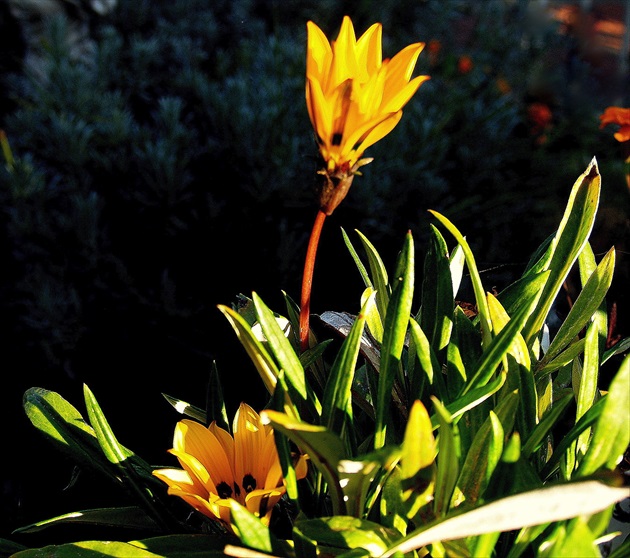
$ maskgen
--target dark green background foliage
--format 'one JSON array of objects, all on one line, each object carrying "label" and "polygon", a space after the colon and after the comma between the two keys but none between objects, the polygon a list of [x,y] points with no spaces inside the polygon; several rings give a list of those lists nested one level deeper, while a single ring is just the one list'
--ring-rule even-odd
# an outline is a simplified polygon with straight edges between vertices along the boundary
[{"label": "dark green background foliage", "polygon": [[[411,42],[439,40],[443,48],[434,61],[424,49],[416,71],[432,75],[406,107],[400,126],[365,154],[376,158],[355,181],[350,194],[324,227],[315,277],[312,310],[358,311],[362,284],[339,231],[361,230],[393,263],[408,228],[423,251],[431,208],[445,214],[465,234],[481,261],[486,288],[502,288],[521,272],[529,255],[557,225],[573,182],[596,155],[603,178],[603,200],[594,249],[599,254],[615,244],[620,251],[615,285],[628,280],[628,201],[620,148],[609,130],[599,130],[599,116],[607,105],[629,103],[623,83],[586,59],[575,37],[528,19],[526,2],[436,0],[339,2],[325,1],[220,0],[156,1],[120,0],[114,12],[91,21],[92,52],[77,60],[66,43],[69,21],[57,18],[45,21],[37,69],[20,64],[27,47],[16,38],[5,45],[0,122],[15,156],[14,169],[0,168],[0,335],[5,383],[1,422],[4,434],[2,524],[6,530],[52,515],[121,500],[82,475],[64,492],[73,467],[44,444],[20,409],[22,392],[35,385],[58,391],[81,409],[81,384],[88,383],[122,442],[154,464],[166,464],[176,415],[160,395],[164,392],[203,407],[207,377],[214,360],[223,378],[230,415],[241,398],[255,405],[264,400],[263,387],[217,305],[234,303],[238,294],[256,291],[271,308],[283,312],[282,289],[298,302],[304,253],[315,212],[316,170],[320,167],[304,100],[306,21],[312,18],[330,38],[335,36],[344,13],[352,17],[358,35],[375,21],[383,22],[383,50],[389,57]],[[544,143],[532,135],[526,107],[539,100],[554,111]],[[618,304],[619,333],[628,334],[627,293],[613,285],[611,297]],[[473,69],[463,74],[456,63],[461,55],[471,56]],[[511,92],[503,94],[496,83],[501,77],[511,85]]]}]

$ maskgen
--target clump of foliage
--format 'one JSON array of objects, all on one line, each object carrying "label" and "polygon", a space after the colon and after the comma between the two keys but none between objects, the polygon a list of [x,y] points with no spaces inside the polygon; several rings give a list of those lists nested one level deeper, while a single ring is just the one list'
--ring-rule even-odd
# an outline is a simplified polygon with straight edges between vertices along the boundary
[{"label": "clump of foliage", "polygon": [[[589,242],[600,198],[601,177],[594,159],[575,183],[558,228],[536,252],[520,278],[497,294],[485,289],[470,244],[454,224],[439,212],[431,211],[439,226],[432,225],[422,272],[416,270],[414,237],[408,232],[393,271],[388,272],[375,246],[357,230],[361,251],[346,234],[346,245],[365,284],[358,315],[326,311],[320,320],[342,340],[336,347],[333,338],[312,339],[309,351],[299,354],[298,309],[287,295],[285,318],[273,312],[255,292],[236,306],[220,306],[269,391],[268,406],[261,414],[273,427],[287,487],[283,520],[269,526],[233,500],[231,521],[236,536],[208,518],[186,515],[155,484],[152,466],[118,441],[91,389],[84,387],[87,420],[59,394],[36,387],[25,392],[24,407],[33,424],[84,467],[95,468],[134,495],[137,505],[73,513],[23,528],[23,533],[65,523],[120,524],[160,534],[139,540],[71,542],[55,550],[69,556],[82,552],[147,552],[150,557],[197,551],[205,555],[248,555],[248,551],[289,558],[300,556],[488,555],[501,556],[599,556],[615,503],[630,494],[617,468],[630,442],[630,357],[624,357],[606,393],[597,387],[601,364],[627,349],[630,338],[606,351],[606,295],[613,278],[616,253],[612,247],[598,263]],[[220,376],[215,370],[205,409],[168,397],[176,409],[197,421],[226,423]],[[557,294],[576,263],[582,287],[572,310],[551,337],[546,322]],[[308,477],[297,482],[292,454],[297,450],[308,455],[312,467]],[[470,306],[456,300],[466,271],[475,296]],[[21,549],[15,557],[38,556],[37,549]],[[611,556],[622,556],[630,543],[627,539]]]},{"label": "clump of foliage", "polygon": [[[132,390],[118,390],[131,382],[145,386],[144,408],[156,423],[157,445],[139,422],[126,426],[134,446],[158,456],[171,424],[161,410],[161,391],[178,392],[180,397],[193,401],[215,361],[232,363],[226,374],[251,368],[215,303],[255,289],[274,308],[285,302],[278,289],[296,293],[312,211],[315,162],[313,141],[304,107],[304,23],[311,18],[331,32],[346,11],[342,2],[203,1],[151,3],[121,0],[116,10],[94,25],[93,57],[75,59],[66,43],[67,21],[49,20],[41,43],[44,72],[25,70],[1,77],[11,108],[0,121],[12,153],[12,164],[0,167],[0,193],[3,277],[0,281],[1,334],[10,375],[17,377],[16,397],[4,407],[4,421],[21,415],[19,396],[32,384],[79,392],[84,381],[100,394],[114,392],[122,403],[109,416],[120,425],[138,400]],[[372,152],[381,163],[379,172],[368,169],[335,218],[349,230],[359,229],[381,248],[385,265],[393,269],[402,231],[412,230],[419,252],[433,241],[426,208],[433,207],[457,222],[486,262],[505,264],[483,275],[489,285],[500,289],[516,279],[528,256],[557,221],[567,185],[595,155],[609,186],[601,195],[607,223],[618,223],[629,207],[625,189],[616,194],[613,184],[623,184],[621,167],[596,128],[597,101],[579,102],[570,95],[586,68],[548,88],[554,119],[544,144],[535,143],[525,109],[532,96],[532,74],[543,66],[550,48],[567,51],[569,38],[558,36],[553,25],[526,27],[520,3],[429,0],[425,2],[362,2],[356,9],[357,28],[378,19],[397,33],[386,38],[388,52],[411,41],[436,39],[443,46],[435,60],[422,54],[418,70],[433,76],[420,97],[413,99],[398,130]],[[327,248],[318,264],[335,286],[313,292],[313,309],[346,309],[362,283],[333,225],[323,235]],[[33,503],[54,505],[56,486],[30,488],[29,476],[38,472],[38,449],[28,450],[28,465],[15,464],[6,476],[25,476],[21,486],[8,487],[16,507],[2,508],[5,525],[13,527],[33,520]],[[228,408],[244,397],[265,403],[256,382],[245,382],[238,393],[225,389]],[[620,253],[609,297],[622,301],[614,285],[628,276],[627,260]],[[30,423],[10,431],[8,445],[19,445],[30,436]],[[595,254],[608,249],[596,223],[592,239]],[[472,70],[462,74],[457,63],[462,54],[472,58]],[[603,236],[615,244],[624,233],[621,225]],[[182,387],[175,371],[186,371],[194,380]],[[468,33],[452,33],[471,21]],[[540,226],[513,226],[525,219]],[[63,485],[72,469],[62,468]]]}]

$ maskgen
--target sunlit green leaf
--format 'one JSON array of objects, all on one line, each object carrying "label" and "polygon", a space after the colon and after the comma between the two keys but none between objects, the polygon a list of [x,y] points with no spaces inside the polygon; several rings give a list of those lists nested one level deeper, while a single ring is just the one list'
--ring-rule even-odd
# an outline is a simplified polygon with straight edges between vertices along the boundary
[{"label": "sunlit green leaf", "polygon": [[480,319],[482,335],[482,342],[484,347],[490,343],[491,338],[492,326],[489,315],[486,300],[485,293],[473,253],[468,243],[465,238],[449,219],[435,211],[429,210],[449,231],[455,238],[461,247],[463,251],[470,276]]},{"label": "sunlit green leaf", "polygon": [[578,475],[583,476],[591,474],[603,467],[611,469],[619,462],[630,443],[630,416],[627,411],[630,407],[630,354],[624,358],[617,373],[611,381],[602,412],[593,430],[593,436],[589,444],[588,450],[578,469]]},{"label": "sunlit green leaf", "polygon": [[403,249],[398,260],[392,295],[389,301],[385,321],[383,341],[381,349],[381,362],[378,387],[376,411],[376,428],[373,448],[377,449],[385,445],[387,424],[391,411],[391,394],[401,357],[410,316],[414,289],[414,247],[412,235],[408,231]]},{"label": "sunlit green leaf", "polygon": [[289,394],[296,404],[300,401],[304,403],[313,418],[319,417],[321,410],[321,404],[306,382],[304,370],[296,353],[285,333],[278,324],[276,317],[257,294],[253,293],[252,297],[263,333],[267,339],[269,347],[283,373],[289,389]]},{"label": "sunlit green leaf", "polygon": [[460,453],[459,436],[457,425],[453,422],[453,418],[444,406],[437,399],[432,398],[440,428],[438,439],[438,451],[435,487],[435,496],[433,506],[436,516],[443,516],[448,512],[460,469]]},{"label": "sunlit green leaf", "polygon": [[339,483],[339,477],[338,468],[340,460],[348,458],[342,440],[334,433],[322,426],[311,425],[292,418],[286,414],[271,410],[264,410],[260,413],[262,419],[269,422],[273,428],[281,432],[296,444],[303,452],[308,454],[311,461],[324,477],[330,488],[332,505],[335,514],[345,514],[345,506],[344,495]]},{"label": "sunlit green leaf", "polygon": [[[339,352],[332,366],[325,389],[322,408],[322,420],[329,429],[344,438],[353,433],[352,427],[352,396],[351,391],[367,313],[374,305],[374,296],[371,296],[366,302],[354,323]],[[347,426],[352,432],[346,431]]]},{"label": "sunlit green leaf", "polygon": [[614,486],[600,480],[584,479],[584,480],[546,486],[538,489],[502,498],[463,513],[455,512],[451,515],[420,527],[389,548],[381,557],[387,558],[398,552],[405,553],[425,546],[435,541],[443,541],[499,531],[511,531],[522,527],[553,522],[598,512],[630,495],[630,488]]},{"label": "sunlit green leaf", "polygon": [[320,548],[324,549],[328,547],[332,555],[338,555],[342,549],[362,549],[368,552],[370,556],[381,556],[397,538],[396,531],[385,528],[379,524],[369,521],[347,516],[335,516],[307,520],[297,521],[294,527],[294,531],[299,531],[303,537],[316,542]]},{"label": "sunlit green leaf", "polygon": [[557,231],[550,245],[551,258],[547,266],[550,272],[535,310],[531,315],[524,329],[523,335],[527,342],[531,342],[541,329],[557,296],[583,247],[587,241],[593,226],[599,202],[601,179],[596,161],[594,158],[584,172],[576,181],[572,189],[566,209]]},{"label": "sunlit green leaf", "polygon": [[392,288],[389,283],[388,275],[384,264],[379,254],[376,249],[368,239],[360,231],[355,230],[361,241],[366,252],[370,269],[372,284],[367,286],[373,286],[377,293],[376,302],[379,312],[384,319],[386,315]]},{"label": "sunlit green leaf", "polygon": [[218,305],[218,309],[225,315],[235,332],[237,336],[257,370],[268,392],[272,394],[276,384],[279,371],[271,356],[259,340],[254,336],[248,323],[234,310],[224,305]]},{"label": "sunlit green leaf", "polygon": [[596,269],[590,276],[571,308],[567,316],[559,329],[540,363],[541,367],[564,350],[575,337],[586,325],[596,312],[607,292],[612,282],[615,262],[615,252],[612,248],[604,257]]}]

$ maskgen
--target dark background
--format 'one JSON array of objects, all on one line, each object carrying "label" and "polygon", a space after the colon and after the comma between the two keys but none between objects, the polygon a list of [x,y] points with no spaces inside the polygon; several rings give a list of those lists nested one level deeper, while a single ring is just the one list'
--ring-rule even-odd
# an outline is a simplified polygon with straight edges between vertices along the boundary
[{"label": "dark background", "polygon": [[242,0],[119,1],[59,0],[56,8],[41,14],[18,0],[0,3],[0,127],[6,134],[15,162],[0,167],[0,334],[4,384],[0,421],[5,449],[1,460],[0,535],[31,544],[38,536],[11,535],[14,528],[73,510],[120,504],[126,497],[84,472],[70,488],[73,465],[46,442],[22,411],[22,393],[33,385],[56,391],[83,413],[83,383],[92,389],[120,442],[154,465],[171,463],[167,453],[178,416],[162,396],[163,392],[203,408],[210,369],[217,364],[230,416],[242,399],[256,407],[266,403],[264,388],[217,304],[230,304],[255,290],[274,311],[286,313],[282,291],[299,303],[302,266],[316,207],[314,191],[319,163],[304,101],[306,22],[311,18],[333,39],[344,14],[351,15],[358,36],[374,22],[382,22],[384,55],[392,55],[411,42],[426,41],[416,72],[432,75],[408,104],[399,127],[365,154],[376,158],[355,181],[348,198],[325,223],[315,272],[312,311],[357,311],[363,284],[341,237],[342,227],[359,246],[354,228],[368,236],[391,270],[407,229],[412,231],[421,263],[432,209],[445,214],[467,237],[475,252],[486,288],[500,290],[520,275],[531,253],[557,227],[574,181],[596,156],[603,179],[602,201],[592,243],[598,257],[614,245],[618,251],[616,276],[608,300],[618,317],[612,336],[628,335],[628,190],[624,175],[622,146],[613,139],[614,128],[599,129],[599,116],[608,105],[629,106],[625,1],[551,2],[543,13],[536,2],[430,0],[361,2]]}]

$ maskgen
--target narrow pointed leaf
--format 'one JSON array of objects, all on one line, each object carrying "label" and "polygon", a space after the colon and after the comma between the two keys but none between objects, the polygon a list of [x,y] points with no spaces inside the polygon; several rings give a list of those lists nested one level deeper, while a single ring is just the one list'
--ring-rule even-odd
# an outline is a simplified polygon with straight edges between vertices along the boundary
[{"label": "narrow pointed leaf", "polygon": [[237,336],[257,370],[268,392],[272,395],[276,384],[279,371],[272,358],[259,340],[254,336],[248,323],[235,310],[223,305],[218,305],[218,309],[225,315],[235,332]]},{"label": "narrow pointed leaf", "polygon": [[527,322],[523,335],[528,343],[539,333],[562,286],[573,266],[579,254],[585,245],[592,230],[599,202],[601,179],[596,161],[594,158],[584,172],[577,180],[572,189],[566,209],[558,229],[551,243],[551,258],[548,264],[550,275],[544,287],[537,306]]},{"label": "narrow pointed leaf", "polygon": [[339,352],[332,366],[323,397],[322,412],[322,419],[330,430],[343,437],[347,434],[344,427],[352,425],[352,396],[351,391],[367,313],[374,304],[374,296],[371,296],[366,302],[354,323]]},{"label": "narrow pointed leaf", "polygon": [[408,325],[411,314],[414,284],[414,247],[411,232],[407,232],[404,246],[398,261],[395,279],[395,286],[388,304],[381,353],[381,364],[379,378],[376,411],[376,427],[374,443],[374,448],[378,449],[385,444],[386,427],[391,411],[392,390],[403,350]]},{"label": "narrow pointed leaf", "polygon": [[369,241],[360,231],[356,230],[362,243],[367,255],[371,274],[371,281],[373,288],[377,291],[376,303],[382,318],[386,315],[391,289],[389,282],[388,275],[384,264],[380,256],[375,248]]},{"label": "narrow pointed leaf", "polygon": [[271,410],[263,410],[260,417],[271,424],[273,428],[279,431],[296,444],[303,452],[308,454],[315,467],[319,470],[328,484],[331,494],[331,501],[335,515],[345,513],[345,504],[343,492],[339,484],[338,464],[340,460],[348,458],[342,441],[337,435],[322,426],[311,425],[290,417],[286,414]]},{"label": "narrow pointed leaf", "polygon": [[600,416],[594,428],[588,451],[579,467],[578,472],[579,476],[587,476],[603,467],[611,469],[617,464],[630,444],[630,416],[627,411],[630,407],[630,354],[624,358],[617,373],[612,380],[605,398],[604,406]]},{"label": "narrow pointed leaf", "polygon": [[77,410],[57,393],[41,388],[31,388],[23,395],[23,404],[26,414],[33,425],[45,435],[58,447],[64,452],[83,465],[94,468],[112,478],[117,480],[117,472],[104,457],[93,428],[86,422]]},{"label": "narrow pointed leaf", "polygon": [[612,248],[604,257],[596,269],[590,276],[571,308],[567,316],[559,329],[540,363],[541,368],[568,346],[593,316],[604,299],[612,281],[615,263],[615,252]]},{"label": "narrow pointed leaf", "polygon": [[453,285],[446,243],[437,228],[431,225],[431,241],[429,249],[425,258],[423,276],[420,317],[419,322],[422,329],[428,338],[435,353],[439,353],[448,343],[452,326],[452,318],[454,302]]},{"label": "narrow pointed leaf", "polygon": [[481,280],[474,256],[470,247],[465,238],[449,219],[435,211],[429,210],[447,229],[455,238],[461,247],[465,256],[466,263],[468,268],[478,309],[481,326],[483,343],[484,347],[490,343],[491,339],[492,325],[490,319],[485,296],[485,292]]},{"label": "narrow pointed leaf", "polygon": [[312,417],[319,417],[321,410],[321,406],[315,395],[307,385],[304,370],[294,348],[278,324],[276,317],[257,294],[253,293],[253,299],[258,319],[261,325],[264,334],[268,341],[269,346],[283,374],[289,388],[289,394],[297,404],[296,398],[304,403]]},{"label": "narrow pointed leaf", "polygon": [[269,529],[264,523],[236,501],[231,499],[230,504],[231,521],[236,528],[240,540],[248,547],[262,552],[271,553],[274,549],[274,541],[277,548],[278,544]]}]

